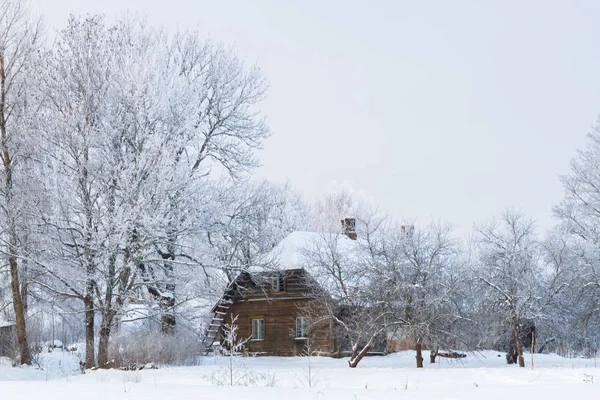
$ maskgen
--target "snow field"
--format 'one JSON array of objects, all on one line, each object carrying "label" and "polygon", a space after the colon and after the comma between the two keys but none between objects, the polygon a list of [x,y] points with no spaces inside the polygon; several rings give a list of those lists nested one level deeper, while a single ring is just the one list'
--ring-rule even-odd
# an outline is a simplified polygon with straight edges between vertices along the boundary
[{"label": "snow field", "polygon": [[371,357],[364,359],[356,370],[347,367],[347,360],[316,357],[311,358],[311,375],[312,387],[308,387],[308,359],[300,357],[290,358],[277,357],[235,358],[234,371],[239,376],[259,377],[247,386],[219,386],[214,378],[228,376],[228,359],[224,357],[204,357],[201,365],[196,367],[169,367],[156,370],[128,371],[106,370],[92,371],[84,375],[67,375],[65,365],[77,365],[74,357],[68,353],[56,352],[42,356],[48,370],[43,371],[27,368],[0,367],[0,399],[42,399],[46,400],[89,399],[143,399],[147,400],[186,399],[212,399],[221,398],[293,400],[298,399],[340,400],[345,399],[482,399],[491,400],[511,398],[516,399],[567,399],[573,397],[588,399],[600,398],[600,369],[594,368],[594,359],[567,359],[554,355],[535,355],[535,369],[531,370],[528,357],[528,367],[524,369],[505,364],[504,353],[488,351],[469,355],[465,360],[438,359],[436,364],[425,364],[425,369],[414,368],[414,352],[403,352],[383,357]]}]

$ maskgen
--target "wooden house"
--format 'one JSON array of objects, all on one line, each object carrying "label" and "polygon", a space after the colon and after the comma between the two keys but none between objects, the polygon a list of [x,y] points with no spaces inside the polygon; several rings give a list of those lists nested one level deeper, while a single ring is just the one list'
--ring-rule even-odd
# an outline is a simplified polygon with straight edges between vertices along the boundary
[{"label": "wooden house", "polygon": [[231,324],[232,318],[237,317],[234,324],[238,326],[237,335],[240,340],[248,339],[244,346],[248,352],[258,355],[290,356],[303,354],[309,349],[314,353],[325,355],[331,354],[335,348],[332,323],[329,319],[316,321],[311,318],[314,310],[322,305],[322,290],[306,270],[300,268],[277,271],[254,273],[243,272],[229,286],[220,300],[212,309],[214,316],[208,332],[217,342],[221,339],[224,324]]},{"label": "wooden house", "polygon": [[247,338],[246,349],[255,354],[285,356],[306,353],[308,345],[311,352],[325,355],[338,352],[332,318],[322,316],[331,314],[322,309],[328,304],[332,288],[327,286],[327,277],[312,275],[305,267],[305,252],[312,247],[317,246],[327,240],[335,240],[349,255],[355,247],[357,237],[354,218],[341,219],[342,229],[340,233],[293,232],[281,241],[273,251],[272,258],[276,260],[273,270],[265,270],[254,272],[243,272],[228,286],[219,302],[212,309],[213,317],[208,329],[205,342],[206,348],[210,348],[213,343],[222,341],[223,325],[232,323],[232,318],[237,317],[235,324],[238,328],[237,334],[238,338]]}]

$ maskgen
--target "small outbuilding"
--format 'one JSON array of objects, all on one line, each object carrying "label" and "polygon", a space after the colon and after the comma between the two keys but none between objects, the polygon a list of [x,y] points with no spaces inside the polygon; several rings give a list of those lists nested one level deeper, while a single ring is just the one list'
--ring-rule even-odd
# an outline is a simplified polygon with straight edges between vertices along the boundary
[{"label": "small outbuilding", "polygon": [[16,324],[13,322],[0,319],[0,357],[13,357],[17,339],[16,336]]}]

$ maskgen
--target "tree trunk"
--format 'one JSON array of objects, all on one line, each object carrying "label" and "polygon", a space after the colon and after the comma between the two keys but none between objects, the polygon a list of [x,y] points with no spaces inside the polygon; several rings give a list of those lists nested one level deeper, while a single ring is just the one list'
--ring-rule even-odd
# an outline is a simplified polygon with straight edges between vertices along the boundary
[{"label": "tree trunk", "polygon": [[354,360],[356,358],[358,351],[358,345],[354,345],[352,349],[351,358],[351,360]]},{"label": "tree trunk", "polygon": [[[28,283],[27,278],[28,276],[27,263],[25,260],[21,260],[20,264],[20,268],[19,278],[21,281],[21,285],[20,289],[21,299],[23,310],[23,314],[27,316],[28,308]],[[25,254],[27,254],[27,250],[25,250]]]},{"label": "tree trunk", "polygon": [[83,154],[85,165],[82,169],[79,187],[85,208],[86,219],[84,256],[86,272],[86,291],[84,299],[85,313],[86,353],[86,368],[95,368],[95,346],[94,342],[95,328],[95,318],[94,295],[95,283],[94,276],[96,271],[94,259],[92,252],[93,247],[92,242],[94,227],[92,211],[92,201],[87,188],[88,176],[87,164],[88,162],[88,148],[85,148]]},{"label": "tree trunk", "polygon": [[518,320],[517,316],[513,313],[512,322],[512,329],[516,347],[518,361],[519,367],[525,367],[525,363],[524,361],[522,345],[519,336],[519,331]]},{"label": "tree trunk", "polygon": [[85,314],[85,329],[86,351],[85,349],[86,356],[85,367],[89,369],[95,367],[95,352],[94,335],[95,313],[92,296],[93,295],[89,294],[84,298]]},{"label": "tree trunk", "polygon": [[28,343],[25,322],[25,318],[21,294],[19,288],[18,264],[15,256],[11,255],[9,258],[9,262],[11,274],[11,285],[12,293],[16,324],[17,335],[20,351],[20,360],[21,364],[31,364],[31,355]]},{"label": "tree trunk", "polygon": [[416,360],[417,368],[423,368],[423,359],[424,361],[422,354],[422,343],[419,341],[417,341],[416,348]]},{"label": "tree trunk", "polygon": [[153,274],[150,269],[154,267],[146,265],[143,261],[139,260],[137,264],[138,269],[141,273],[142,279],[148,283],[147,289],[157,302],[161,311],[161,330],[163,334],[174,334],[176,325],[175,306],[175,285],[173,275],[173,266],[171,262],[176,258],[173,254],[174,249],[169,249],[165,252],[158,250],[158,253],[164,261],[163,264],[163,270],[165,274],[165,285],[162,290],[155,281]]},{"label": "tree trunk", "polygon": [[[111,326],[113,317],[110,315],[103,315],[102,324],[100,329],[98,353],[98,364],[99,368],[110,368],[112,364],[109,359],[109,345],[111,330]],[[109,313],[113,313],[109,311]]]},{"label": "tree trunk", "polygon": [[350,369],[351,368],[355,368],[362,359],[370,349],[370,346],[365,346],[357,355],[356,352],[357,347],[353,348],[352,358],[348,361]]},{"label": "tree trunk", "polygon": [[[162,314],[161,318],[162,326],[162,334],[173,335],[175,332],[176,323],[175,312],[174,308],[175,306],[175,284],[169,281],[166,285],[166,296],[164,295],[160,303],[162,307]],[[168,269],[168,274],[172,274],[172,265],[169,271]],[[166,279],[172,279],[171,277]]]},{"label": "tree trunk", "polygon": [[[537,350],[537,353],[543,353],[543,352],[548,344],[553,342],[557,339],[555,338],[548,338],[550,339],[546,339],[542,346]],[[560,353],[560,349],[558,352]]]},{"label": "tree trunk", "polygon": [[439,347],[435,347],[435,349],[432,349],[430,353],[430,363],[433,364],[436,362],[436,358],[438,354],[439,350]]},{"label": "tree trunk", "polygon": [[172,262],[175,258],[174,253],[174,249],[169,246],[168,251],[169,252],[161,254],[164,261],[164,268],[166,276],[165,293],[160,301],[160,305],[162,309],[162,315],[161,319],[162,331],[163,334],[174,334],[175,330],[176,322],[175,312],[174,308],[175,304],[175,285],[173,275],[173,267]]},{"label": "tree trunk", "polygon": [[[109,359],[109,343],[112,324],[117,313],[113,308],[113,290],[116,286],[116,255],[112,254],[109,259],[108,272],[107,270],[106,281],[105,296],[103,306],[98,351],[98,364],[99,368],[109,368],[113,366]],[[120,304],[119,299],[115,303]]]},{"label": "tree trunk", "polygon": [[[175,316],[172,312],[163,313],[163,314],[161,318],[161,329],[163,334],[172,335],[175,333],[175,329],[176,321]],[[174,305],[174,301],[170,304],[170,308],[171,310]]]},{"label": "tree trunk", "polygon": [[13,165],[8,143],[7,121],[5,113],[7,108],[6,100],[7,90],[6,83],[7,73],[5,69],[4,51],[0,48],[0,135],[2,150],[2,160],[4,171],[4,195],[5,203],[3,206],[6,218],[8,237],[7,253],[9,254],[9,262],[11,278],[11,286],[13,305],[15,316],[18,344],[20,348],[20,360],[21,364],[31,364],[31,354],[28,344],[23,301],[20,289],[19,272],[16,252],[19,241],[17,236],[15,202],[13,195]]}]

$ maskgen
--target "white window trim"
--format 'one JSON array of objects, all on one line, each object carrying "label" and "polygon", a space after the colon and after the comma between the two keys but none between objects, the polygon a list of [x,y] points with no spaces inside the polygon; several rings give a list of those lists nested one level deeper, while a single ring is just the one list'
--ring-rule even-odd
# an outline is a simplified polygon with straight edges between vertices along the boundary
[{"label": "white window trim", "polygon": [[[295,339],[301,340],[302,339],[308,339],[310,332],[310,321],[309,317],[303,316],[298,316],[296,319],[296,330]],[[298,329],[299,323],[301,328],[304,326],[302,326],[304,323],[305,332],[299,332],[301,333],[305,333],[305,335],[299,335]]]},{"label": "white window trim", "polygon": [[[265,322],[264,318],[252,318],[251,321],[251,341],[264,341],[265,333]],[[259,323],[257,335],[258,337],[262,333],[262,337],[255,338],[255,322],[253,321],[262,321],[262,332],[260,330],[260,325]]]},{"label": "white window trim", "polygon": [[284,292],[285,290],[285,278],[282,276],[275,276],[277,277],[272,277],[270,282],[271,286],[271,291],[274,293]]}]

